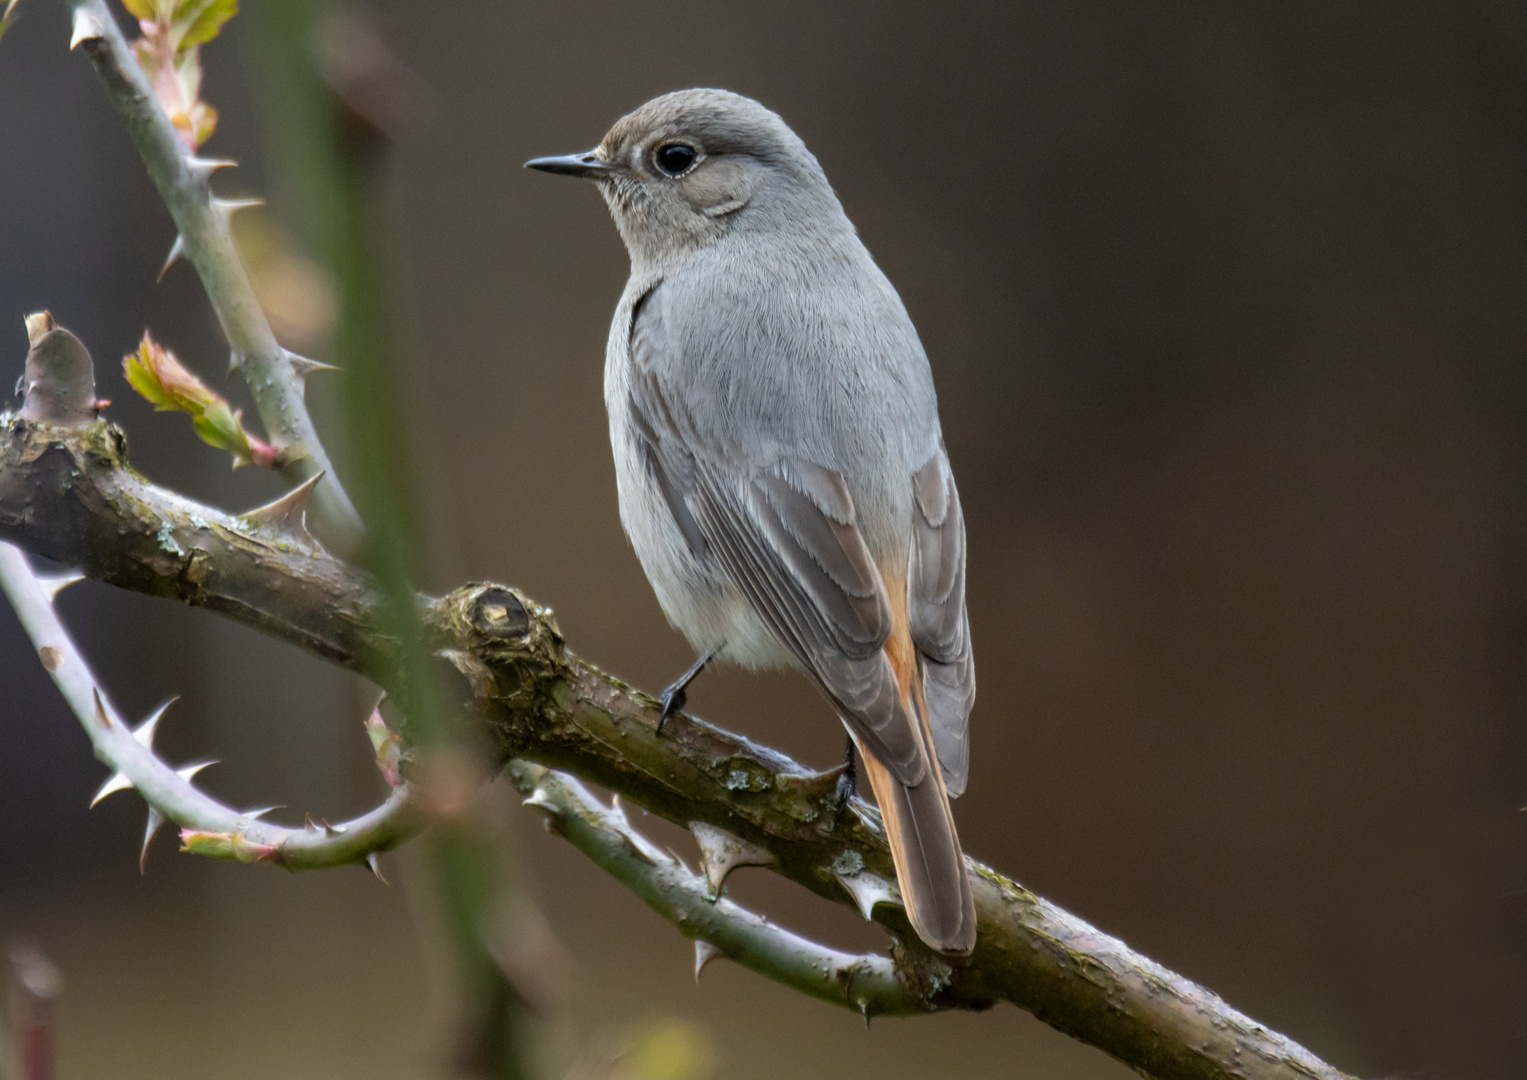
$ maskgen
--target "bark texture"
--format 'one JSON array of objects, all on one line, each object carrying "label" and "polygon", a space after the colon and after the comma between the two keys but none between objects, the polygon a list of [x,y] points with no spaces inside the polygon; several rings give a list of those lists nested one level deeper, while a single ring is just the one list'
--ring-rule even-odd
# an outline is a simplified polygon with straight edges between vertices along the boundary
[{"label": "bark texture", "polygon": [[[865,909],[892,933],[895,976],[917,1009],[983,1009],[1005,1000],[1154,1077],[1259,1080],[1346,1077],[1302,1047],[1232,1009],[1216,995],[1155,963],[984,865],[969,860],[980,932],[974,953],[964,958],[943,957],[922,948],[894,897],[894,872],[875,810],[857,801],[834,823],[836,773],[815,774],[785,756],[682,713],[656,733],[660,703],[570,652],[551,612],[508,586],[479,582],[419,603],[429,649],[455,674],[454,695],[499,763],[520,759],[604,785],[623,799],[685,827],[706,823],[774,856],[773,869],[825,898]],[[371,678],[407,701],[398,644],[384,633],[380,595],[363,572],[332,557],[296,527],[301,515],[232,517],[156,488],[130,469],[123,434],[104,420],[76,428],[55,426],[0,416],[0,538],[123,587],[215,610]],[[858,1009],[849,988],[842,1004]]]}]

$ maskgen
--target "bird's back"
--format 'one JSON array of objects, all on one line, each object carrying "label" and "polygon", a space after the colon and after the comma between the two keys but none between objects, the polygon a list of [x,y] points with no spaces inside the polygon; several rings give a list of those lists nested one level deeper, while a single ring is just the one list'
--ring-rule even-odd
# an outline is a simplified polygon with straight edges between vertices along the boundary
[{"label": "bird's back", "polygon": [[782,456],[801,458],[838,472],[846,482],[871,551],[881,558],[905,549],[912,519],[911,474],[937,451],[940,433],[932,376],[922,345],[898,295],[850,229],[805,243],[799,233],[738,233],[699,253],[652,290],[646,302],[660,306],[668,346],[657,359],[665,381],[684,388],[685,404],[697,435],[735,459],[766,468]]}]

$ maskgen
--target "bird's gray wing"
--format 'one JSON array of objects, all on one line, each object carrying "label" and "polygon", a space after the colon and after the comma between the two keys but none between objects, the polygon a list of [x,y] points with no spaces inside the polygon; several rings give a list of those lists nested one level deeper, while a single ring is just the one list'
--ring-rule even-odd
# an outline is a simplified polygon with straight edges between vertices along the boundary
[{"label": "bird's gray wing", "polygon": [[693,553],[719,567],[837,707],[860,741],[905,785],[920,783],[927,765],[917,724],[904,707],[892,666],[883,648],[892,627],[885,585],[858,529],[852,499],[843,478],[831,469],[797,458],[779,458],[767,463],[747,464],[696,434],[678,389],[666,375],[660,350],[672,347],[664,335],[659,303],[638,306],[631,332],[630,414],[642,458]]},{"label": "bird's gray wing", "polygon": [[908,611],[912,638],[920,656],[924,690],[933,741],[949,794],[957,797],[965,789],[969,762],[968,721],[976,691],[974,667],[965,597],[966,534],[958,493],[943,445],[912,478],[915,500],[912,548],[909,557]]}]

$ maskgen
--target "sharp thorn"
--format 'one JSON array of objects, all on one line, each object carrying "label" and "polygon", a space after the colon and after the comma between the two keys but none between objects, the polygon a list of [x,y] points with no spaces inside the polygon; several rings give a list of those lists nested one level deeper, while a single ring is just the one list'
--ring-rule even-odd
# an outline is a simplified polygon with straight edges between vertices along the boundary
[{"label": "sharp thorn", "polygon": [[72,573],[63,575],[47,576],[35,575],[35,579],[48,596],[50,602],[54,601],[60,592],[69,586],[85,579],[85,575],[80,573]]},{"label": "sharp thorn", "polygon": [[304,817],[304,827],[306,831],[313,832],[318,831],[318,825],[314,822],[310,812],[305,812]]},{"label": "sharp thorn", "polygon": [[702,865],[713,897],[718,896],[727,877],[736,867],[772,865],[777,862],[776,855],[763,848],[705,822],[695,821],[688,825],[699,847]]},{"label": "sharp thorn", "polygon": [[247,811],[241,816],[251,821],[258,820],[268,813],[284,807],[277,805],[274,805]]},{"label": "sharp thorn", "polygon": [[199,772],[212,765],[217,764],[216,759],[210,759],[175,769],[176,773],[182,781],[189,783]]},{"label": "sharp thorn", "polygon": [[555,805],[544,787],[537,787],[531,795],[522,800],[522,804],[538,808],[552,815],[560,814],[560,808]]},{"label": "sharp thorn", "polygon": [[104,38],[104,29],[95,13],[82,5],[75,8],[70,46],[71,51],[83,42],[92,40]]},{"label": "sharp thorn", "polygon": [[289,363],[296,374],[300,377],[305,378],[315,372],[322,371],[339,371],[338,367],[302,356],[288,350],[284,350]]},{"label": "sharp thorn", "polygon": [[211,208],[226,224],[231,218],[233,214],[241,210],[265,205],[264,200],[259,198],[243,199],[222,199],[214,196],[210,201]]},{"label": "sharp thorn", "polygon": [[222,168],[237,167],[238,163],[230,159],[217,159],[201,158],[194,155],[188,155],[185,159],[186,166],[197,180],[206,180],[216,171]]},{"label": "sharp thorn", "polygon": [[326,472],[320,471],[277,500],[239,516],[239,520],[251,529],[268,528],[295,534],[310,544],[316,546],[316,542],[308,532],[305,523],[305,515],[315,490]]},{"label": "sharp thorn", "polygon": [[156,282],[161,282],[167,273],[174,264],[186,255],[186,250],[183,235],[177,234],[171,249],[156,278]]},{"label": "sharp thorn", "polygon": [[698,986],[701,974],[704,969],[711,961],[725,954],[719,947],[698,937],[695,941],[695,955],[694,978]]},{"label": "sharp thorn", "polygon": [[870,1030],[871,1022],[871,1016],[868,1000],[860,997],[857,1002],[866,1026],[866,1030]]},{"label": "sharp thorn", "polygon": [[236,350],[230,352],[229,370],[231,374],[242,370],[244,366],[244,357],[242,353]]},{"label": "sharp thorn", "polygon": [[612,799],[611,813],[619,819],[619,823],[614,827],[625,837],[640,856],[654,866],[674,865],[676,861],[673,856],[659,848],[640,832],[631,826],[625,812],[623,804],[617,794]]},{"label": "sharp thorn", "polygon": [[332,824],[326,819],[321,819],[326,836],[333,837],[345,834],[349,830],[344,826],[336,826]]},{"label": "sharp thorn", "polygon": [[152,750],[152,745],[158,723],[169,707],[178,701],[178,697],[171,697],[162,704],[145,721],[132,731],[133,738],[141,745],[147,749]]},{"label": "sharp thorn", "polygon": [[379,856],[377,852],[371,852],[366,857],[366,863],[373,873],[375,877],[385,885],[389,884],[381,871],[379,861]]},{"label": "sharp thorn", "polygon": [[165,821],[164,815],[151,805],[148,811],[148,817],[140,854],[140,875],[146,873],[146,860],[150,845],[156,833]]},{"label": "sharp thorn", "polygon": [[92,808],[109,795],[119,791],[132,789],[134,785],[122,772],[115,772],[102,786],[97,792],[88,805]]},{"label": "sharp thorn", "polygon": [[867,920],[871,920],[874,907],[880,903],[901,903],[900,895],[895,886],[874,874],[862,869],[850,876],[834,870],[834,876],[853,898],[863,917]]},{"label": "sharp thorn", "polygon": [[102,697],[98,688],[93,687],[92,691],[94,698],[95,711],[97,719],[108,729],[114,726],[110,716],[106,710]]}]

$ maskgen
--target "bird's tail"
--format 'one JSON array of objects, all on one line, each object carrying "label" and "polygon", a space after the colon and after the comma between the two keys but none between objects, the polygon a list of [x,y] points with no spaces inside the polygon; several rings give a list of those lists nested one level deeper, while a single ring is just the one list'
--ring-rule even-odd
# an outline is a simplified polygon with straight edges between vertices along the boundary
[{"label": "bird's tail", "polygon": [[928,765],[917,785],[902,784],[886,767],[860,747],[863,767],[879,804],[905,907],[916,933],[931,947],[946,953],[967,954],[972,950],[977,934],[972,892],[941,771],[934,748],[916,666],[911,664],[903,700],[917,721]]}]

